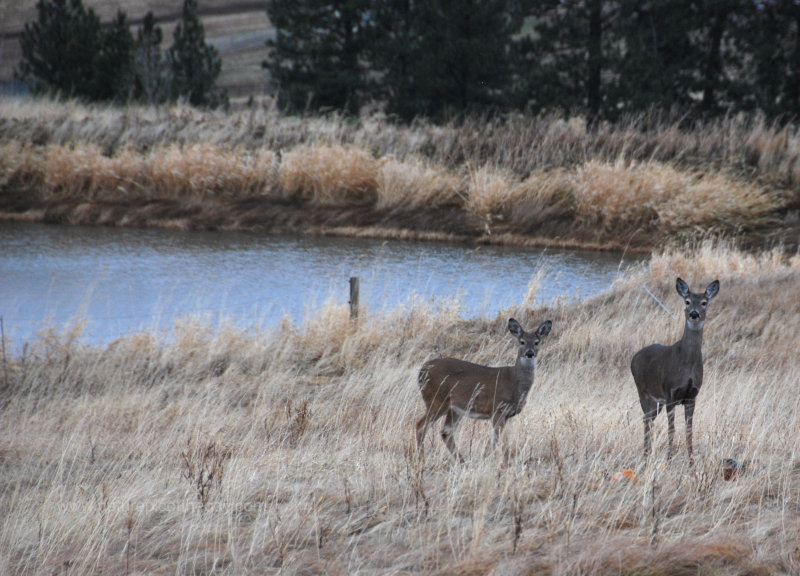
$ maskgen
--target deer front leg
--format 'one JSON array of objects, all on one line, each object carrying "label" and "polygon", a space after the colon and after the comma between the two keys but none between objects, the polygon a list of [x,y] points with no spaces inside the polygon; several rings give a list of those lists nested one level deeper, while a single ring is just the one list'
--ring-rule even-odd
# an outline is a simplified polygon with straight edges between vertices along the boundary
[{"label": "deer front leg", "polygon": [[644,423],[644,451],[645,459],[649,458],[651,452],[652,440],[652,433],[653,423],[655,416],[646,413],[643,419]]},{"label": "deer front leg", "polygon": [[652,446],[652,430],[654,421],[660,410],[660,404],[648,398],[640,398],[644,414],[643,420],[644,424],[644,453],[645,459],[650,457]]},{"label": "deer front leg", "polygon": [[692,444],[693,434],[693,414],[695,405],[694,401],[685,402],[684,408],[687,448],[690,465],[693,465],[693,448]]},{"label": "deer front leg", "polygon": [[491,442],[487,449],[491,448],[493,451],[498,443],[507,419],[505,415],[501,410],[492,416],[492,431]]},{"label": "deer front leg", "polygon": [[673,445],[674,443],[674,433],[675,429],[674,418],[674,413],[675,405],[671,403],[666,406],[666,410],[668,422],[668,458],[672,458],[674,451]]}]

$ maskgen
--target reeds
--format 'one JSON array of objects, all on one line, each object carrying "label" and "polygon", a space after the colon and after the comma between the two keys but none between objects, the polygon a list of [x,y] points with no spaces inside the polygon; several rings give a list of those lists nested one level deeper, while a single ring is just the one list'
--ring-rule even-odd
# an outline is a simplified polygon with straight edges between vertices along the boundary
[{"label": "reeds", "polygon": [[[0,438],[0,550],[0,569],[4,574],[189,572],[246,573],[484,573],[498,572],[594,574],[795,573],[800,566],[796,548],[800,527],[795,508],[800,492],[800,417],[796,399],[799,260],[776,252],[754,255],[708,243],[656,254],[649,264],[624,276],[612,291],[581,303],[506,311],[526,324],[552,317],[554,330],[541,350],[534,388],[524,411],[507,425],[504,450],[483,457],[490,436],[487,422],[466,422],[457,439],[469,462],[455,466],[435,433],[428,436],[425,462],[415,462],[412,428],[423,407],[414,377],[425,359],[441,353],[492,365],[506,364],[513,355],[503,317],[464,321],[455,307],[436,312],[422,303],[380,314],[365,312],[354,325],[345,306],[329,305],[300,327],[287,323],[263,334],[225,327],[213,334],[200,322],[178,324],[168,340],[148,333],[128,336],[100,349],[82,344],[79,331],[44,334],[9,360],[9,379],[0,390],[4,434]],[[694,286],[718,277],[722,283],[704,332],[705,379],[695,415],[696,465],[690,468],[683,452],[666,462],[666,421],[656,420],[654,460],[646,467],[641,457],[641,413],[627,363],[639,345],[677,340],[683,324],[669,317],[641,287],[644,283],[675,313],[682,307],[673,285],[678,274]],[[185,455],[224,457],[224,480],[218,484],[188,482]],[[726,482],[721,464],[726,457],[754,463],[748,472]],[[682,420],[678,413],[678,448],[682,448]],[[635,476],[616,473],[633,468]]]}]

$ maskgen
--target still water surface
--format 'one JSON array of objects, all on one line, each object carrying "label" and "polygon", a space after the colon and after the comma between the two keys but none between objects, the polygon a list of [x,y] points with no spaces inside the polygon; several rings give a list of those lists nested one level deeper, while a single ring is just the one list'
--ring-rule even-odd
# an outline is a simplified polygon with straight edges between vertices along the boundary
[{"label": "still water surface", "polygon": [[449,244],[315,237],[276,237],[239,233],[215,233],[0,223],[0,309],[6,337],[17,347],[45,327],[63,328],[79,318],[85,320],[84,340],[99,344],[132,332],[146,330],[168,331],[182,316],[199,316],[216,326],[223,318],[242,328],[269,329],[286,314],[298,325],[328,301],[345,305],[349,298],[349,276],[360,276],[362,307],[370,312],[395,308],[418,296],[437,306],[459,301],[463,317],[496,314],[525,300],[531,280],[542,270],[536,302],[581,298],[604,291],[637,258],[618,254],[530,249],[511,247],[471,247]]}]

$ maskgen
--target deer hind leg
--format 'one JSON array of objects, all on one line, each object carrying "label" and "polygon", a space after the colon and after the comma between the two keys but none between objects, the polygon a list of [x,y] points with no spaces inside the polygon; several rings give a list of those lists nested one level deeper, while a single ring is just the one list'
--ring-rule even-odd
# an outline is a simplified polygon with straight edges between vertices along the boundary
[{"label": "deer hind leg", "polygon": [[453,438],[461,418],[453,409],[447,411],[444,424],[441,431],[441,436],[445,444],[450,452],[458,461],[463,463],[464,459],[458,451]]},{"label": "deer hind leg", "polygon": [[441,410],[438,412],[433,411],[433,409],[429,407],[426,411],[422,418],[419,419],[416,425],[416,437],[418,452],[421,458],[423,454],[424,438],[429,427],[438,419],[445,414],[446,410]]}]

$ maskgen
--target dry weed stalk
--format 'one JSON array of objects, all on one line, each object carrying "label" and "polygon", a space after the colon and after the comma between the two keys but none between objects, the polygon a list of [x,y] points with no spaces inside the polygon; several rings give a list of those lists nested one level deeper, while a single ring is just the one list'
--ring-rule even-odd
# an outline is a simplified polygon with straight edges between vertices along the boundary
[{"label": "dry weed stalk", "polygon": [[195,488],[197,499],[201,506],[201,510],[205,511],[214,489],[221,489],[224,473],[225,464],[231,458],[231,450],[212,439],[200,443],[194,442],[189,438],[186,443],[186,447],[181,453],[181,475]]},{"label": "dry weed stalk", "polygon": [[296,448],[300,439],[306,431],[311,416],[311,412],[308,406],[308,401],[304,400],[301,405],[295,407],[290,398],[286,403],[284,411],[288,421],[286,435],[290,447]]}]

